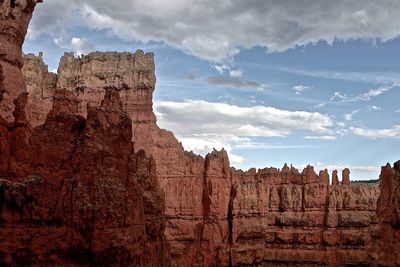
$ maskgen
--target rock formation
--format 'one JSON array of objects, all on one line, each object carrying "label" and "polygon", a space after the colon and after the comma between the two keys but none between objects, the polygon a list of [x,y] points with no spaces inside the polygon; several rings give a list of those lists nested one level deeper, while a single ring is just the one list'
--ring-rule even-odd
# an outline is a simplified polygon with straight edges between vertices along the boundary
[{"label": "rock formation", "polygon": [[[184,150],[172,133],[158,128],[152,108],[152,95],[155,88],[154,60],[151,53],[94,53],[76,58],[68,52],[62,58],[56,75],[49,72],[41,56],[24,55],[25,65],[22,70],[21,44],[36,1],[20,1],[14,10],[2,0],[0,42],[10,49],[0,48],[0,217],[0,264],[5,265],[69,265],[168,266],[170,262],[172,266],[352,266],[366,266],[374,264],[388,264],[393,267],[398,260],[398,254],[390,254],[390,248],[398,248],[398,185],[399,163],[393,168],[385,167],[381,175],[381,188],[383,193],[379,200],[378,215],[376,205],[379,194],[379,186],[354,185],[350,183],[349,170],[343,170],[341,185],[335,171],[330,185],[328,172],[324,170],[317,174],[312,166],[307,166],[301,173],[293,167],[254,169],[245,172],[231,168],[225,151],[213,151],[204,158]],[[379,246],[378,254],[372,253],[374,246]]]},{"label": "rock formation", "polygon": [[53,102],[53,98],[55,91],[57,79],[57,75],[48,71],[48,68],[43,61],[42,54],[37,57],[32,54],[24,55],[24,64],[22,70],[28,93],[29,91],[28,101],[26,111],[27,119],[33,128],[34,127],[44,124],[46,118],[52,107]]},{"label": "rock formation", "polygon": [[[37,1],[17,1],[14,9],[2,1],[1,25],[2,29],[0,41],[6,45],[7,50],[1,50],[0,65],[0,87],[2,91],[0,121],[0,266],[52,266],[59,265],[82,266],[169,266],[169,252],[165,237],[164,195],[160,189],[154,160],[142,151],[134,150],[132,143],[132,122],[124,109],[118,92],[113,87],[107,87],[98,105],[86,108],[87,118],[78,115],[83,102],[68,90],[54,90],[56,75],[49,74],[41,59],[30,55],[25,57],[27,63],[24,69],[30,95],[26,94],[21,69],[22,65],[21,46],[28,22]],[[47,103],[44,107],[35,101]],[[32,129],[31,124],[40,126]],[[9,78],[16,79],[14,84]]]},{"label": "rock formation", "polygon": [[[369,233],[378,223],[375,212],[379,190],[378,186],[350,185],[349,169],[343,171],[343,185],[339,184],[336,170],[333,174],[331,186],[326,169],[317,175],[312,167],[308,166],[301,172],[286,165],[280,170],[272,168],[242,172],[230,167],[226,151],[214,151],[205,158],[186,152],[171,133],[158,128],[152,108],[152,95],[155,84],[153,55],[139,51],[134,54],[124,53],[94,53],[77,58],[67,52],[61,60],[57,76],[57,82],[52,91],[65,90],[82,102],[71,113],[87,116],[87,105],[96,106],[110,87],[118,94],[132,121],[133,141],[135,148],[141,148],[153,156],[157,167],[157,177],[165,196],[167,222],[165,234],[170,246],[173,266],[231,266],[273,264],[317,264],[332,265],[349,264],[358,265],[369,264],[368,245],[371,238]],[[28,85],[28,92],[48,92],[46,88],[40,90]],[[34,56],[27,56],[26,60],[35,61]]]},{"label": "rock formation", "polygon": [[400,161],[395,163],[393,168],[388,164],[381,169],[380,180],[381,194],[378,201],[377,214],[379,221],[379,227],[373,234],[373,242],[371,242],[371,246],[370,253],[373,259],[374,266],[400,266]]},{"label": "rock formation", "polygon": [[0,59],[1,71],[3,79],[3,88],[0,92],[0,116],[8,122],[13,122],[14,101],[18,98],[20,94],[26,92],[25,83],[20,70],[23,64],[23,60],[21,51],[24,40],[36,1],[32,0],[17,1],[15,8],[11,8],[8,0],[0,0]]}]

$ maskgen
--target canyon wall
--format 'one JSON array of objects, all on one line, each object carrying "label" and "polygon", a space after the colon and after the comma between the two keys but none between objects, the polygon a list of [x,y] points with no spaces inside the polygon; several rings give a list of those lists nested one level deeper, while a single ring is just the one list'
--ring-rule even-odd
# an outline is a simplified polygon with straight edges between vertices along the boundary
[{"label": "canyon wall", "polygon": [[[25,57],[24,77],[21,70],[23,64],[21,47],[28,23],[37,1],[17,1],[13,9],[7,1],[1,1],[0,62],[0,88],[2,92],[0,102],[0,266],[169,266],[169,250],[164,234],[166,221],[164,196],[158,182],[155,161],[142,150],[134,150],[132,143],[132,122],[124,108],[118,92],[113,88],[106,88],[97,105],[85,108],[86,117],[80,116],[81,100],[68,90],[54,90],[57,76],[48,72],[42,60],[31,55]],[[29,95],[26,91],[24,80],[28,81]]]},{"label": "canyon wall", "polygon": [[[158,128],[152,108],[152,96],[155,86],[153,54],[138,51],[134,54],[126,53],[93,53],[76,59],[70,52],[62,56],[53,90],[45,86],[40,89],[35,82],[27,83],[30,98],[43,107],[49,106],[46,96],[58,90],[65,90],[82,101],[74,113],[87,117],[87,106],[97,106],[109,88],[117,92],[132,121],[133,141],[134,147],[143,149],[154,157],[157,168],[157,179],[164,192],[167,218],[165,235],[170,246],[173,266],[202,266],[289,265],[368,265],[371,261],[367,250],[371,239],[370,232],[377,227],[376,206],[379,190],[378,185],[350,185],[349,170],[343,170],[343,182],[339,183],[337,172],[333,173],[331,186],[327,171],[316,174],[310,165],[301,172],[292,167],[285,166],[280,170],[273,168],[243,172],[230,167],[229,160],[225,151],[214,151],[204,158],[185,151],[172,133]],[[44,77],[49,77],[48,72],[43,70],[44,64],[40,56],[27,55],[24,73],[29,81],[36,81],[28,73],[45,73]],[[47,118],[46,110],[42,108],[37,112],[42,113],[41,118]],[[35,125],[43,124],[43,119],[35,121]]]},{"label": "canyon wall", "polygon": [[0,199],[0,263],[4,265],[75,265],[169,266],[199,266],[362,266],[377,265],[396,266],[400,255],[390,252],[399,245],[398,164],[392,169],[389,165],[382,170],[381,185],[382,194],[376,207],[380,187],[350,184],[349,170],[343,170],[341,184],[336,171],[332,175],[332,184],[326,171],[317,174],[309,165],[301,172],[286,165],[281,169],[269,168],[244,172],[231,167],[226,151],[213,151],[204,158],[186,151],[171,132],[158,128],[152,108],[152,95],[156,84],[153,54],[140,51],[133,53],[93,53],[78,58],[67,52],[61,59],[57,74],[50,73],[41,56],[27,55],[22,58],[20,49],[35,2],[30,0],[12,10],[2,0],[0,41],[11,48],[0,50]]},{"label": "canyon wall", "polygon": [[397,161],[392,168],[390,164],[382,167],[380,177],[381,194],[378,201],[377,210],[377,214],[379,221],[379,226],[373,234],[373,238],[371,245],[370,253],[373,260],[374,266],[400,266],[400,161]]}]

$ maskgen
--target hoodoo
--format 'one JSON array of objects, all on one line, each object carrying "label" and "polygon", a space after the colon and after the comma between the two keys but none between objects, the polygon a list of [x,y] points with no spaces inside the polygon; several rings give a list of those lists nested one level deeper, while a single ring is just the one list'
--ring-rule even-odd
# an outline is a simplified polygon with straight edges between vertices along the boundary
[{"label": "hoodoo", "polygon": [[157,126],[152,99],[156,84],[154,55],[139,50],[135,53],[97,52],[78,57],[66,52],[60,61],[57,74],[49,72],[42,55],[22,55],[21,49],[28,24],[37,1],[16,2],[13,8],[8,1],[1,1],[0,54],[0,265],[11,266],[29,265],[38,266],[70,265],[75,266],[343,266],[400,266],[399,196],[399,164],[383,167],[379,185],[352,184],[350,180],[350,169],[343,170],[341,184],[336,170],[330,179],[327,169],[316,173],[311,165],[300,171],[288,164],[281,168],[251,169],[245,172],[231,167],[226,151],[213,151],[204,158],[186,151],[172,133]]}]

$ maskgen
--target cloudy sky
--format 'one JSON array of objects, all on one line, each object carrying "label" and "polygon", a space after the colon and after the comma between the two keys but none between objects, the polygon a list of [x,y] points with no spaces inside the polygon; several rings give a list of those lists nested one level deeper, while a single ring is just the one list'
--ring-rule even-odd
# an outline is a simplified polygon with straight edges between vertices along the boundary
[{"label": "cloudy sky", "polygon": [[211,149],[224,147],[229,152],[232,165],[239,168],[275,166],[280,168],[286,161],[300,168],[307,164],[315,165],[317,169],[350,167],[353,179],[377,178],[381,165],[400,159],[400,36],[400,1],[394,0],[279,0],[220,0],[118,0],[110,1],[102,0],[72,1],[50,0],[37,6],[23,51],[37,53],[42,50],[50,70],[57,70],[59,57],[66,51],[72,51],[79,55],[97,51],[134,51],[141,49],[155,53],[157,76],[154,104],[159,126],[173,131],[186,148],[204,155]]}]

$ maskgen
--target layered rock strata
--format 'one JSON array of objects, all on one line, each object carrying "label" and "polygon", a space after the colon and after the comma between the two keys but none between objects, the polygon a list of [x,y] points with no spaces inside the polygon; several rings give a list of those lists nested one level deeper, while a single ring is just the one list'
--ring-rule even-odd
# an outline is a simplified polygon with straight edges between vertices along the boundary
[{"label": "layered rock strata", "polygon": [[380,180],[381,194],[378,201],[377,214],[379,221],[379,227],[373,234],[373,239],[371,243],[370,253],[373,259],[374,266],[392,266],[390,267],[400,266],[400,161],[397,161],[392,168],[389,163],[381,168]]},{"label": "layered rock strata", "polygon": [[370,264],[368,245],[371,239],[370,231],[376,227],[378,222],[376,215],[376,203],[380,189],[376,186],[329,185],[326,171],[316,175],[312,167],[308,167],[300,174],[296,169],[285,166],[281,171],[273,168],[258,170],[253,170],[241,174],[238,179],[234,209],[233,238],[233,244],[231,248],[233,266],[321,266],[366,266]]},{"label": "layered rock strata", "polygon": [[43,61],[41,52],[38,57],[32,54],[24,55],[24,64],[22,70],[27,89],[29,93],[26,111],[27,119],[33,128],[34,127],[44,124],[53,104],[53,99],[57,81],[57,75],[48,71],[48,66]]},{"label": "layered rock strata", "polygon": [[94,53],[77,58],[68,53],[64,55],[59,66],[55,90],[67,90],[83,101],[75,113],[86,116],[86,105],[96,106],[108,88],[114,88],[120,96],[124,107],[132,119],[133,139],[135,148],[143,148],[154,157],[157,167],[157,175],[159,183],[165,194],[167,225],[165,233],[171,248],[172,266],[224,266],[305,264],[312,265],[366,265],[370,263],[367,248],[371,238],[369,233],[375,228],[378,222],[375,212],[379,190],[378,186],[350,185],[349,170],[342,170],[343,182],[339,183],[337,172],[333,173],[331,186],[326,170],[316,174],[312,167],[308,167],[301,173],[291,167],[285,166],[280,170],[272,168],[242,172],[230,167],[228,158],[225,151],[215,151],[204,158],[185,151],[172,133],[158,128],[152,108],[152,95],[155,84],[153,55],[139,51],[134,54],[124,53]]},{"label": "layered rock strata", "polygon": [[[15,7],[11,7],[9,1],[1,2],[0,88],[2,93],[0,111],[0,266],[169,266],[169,252],[165,237],[165,207],[164,196],[158,184],[155,161],[142,150],[134,150],[132,143],[132,122],[124,109],[118,92],[113,88],[107,87],[98,105],[86,108],[86,118],[78,115],[83,102],[68,90],[53,90],[56,77],[48,72],[41,59],[36,59],[32,54],[25,57],[27,63],[23,71],[31,94],[25,93],[25,85],[21,70],[22,64],[21,47],[27,25],[37,1],[17,1]],[[46,101],[47,105],[42,106],[34,101]],[[31,124],[40,126],[32,128]]]},{"label": "layered rock strata", "polygon": [[[152,53],[94,53],[77,58],[67,52],[61,60],[57,75],[49,73],[40,56],[26,55],[22,77],[21,45],[36,1],[17,1],[17,8],[10,8],[7,1],[1,1],[0,63],[0,261],[2,265],[74,265],[164,266],[169,264],[169,245],[173,266],[291,266],[299,265],[360,266],[384,262],[390,247],[381,242],[382,254],[370,257],[371,240],[393,240],[391,244],[396,247],[397,221],[397,190],[387,189],[396,184],[393,170],[382,175],[382,189],[392,197],[380,199],[379,218],[375,211],[379,188],[375,186],[350,185],[348,169],[343,172],[342,185],[338,180],[337,173],[333,173],[331,186],[327,171],[316,174],[311,166],[300,173],[292,167],[285,166],[280,170],[272,168],[243,172],[231,168],[225,151],[214,151],[204,158],[185,151],[172,133],[158,128],[152,108],[152,96],[155,86],[154,62]],[[143,149],[155,159],[150,158],[138,149]],[[396,262],[397,253],[388,262]]]}]

